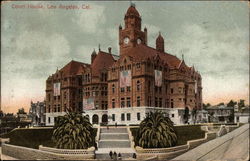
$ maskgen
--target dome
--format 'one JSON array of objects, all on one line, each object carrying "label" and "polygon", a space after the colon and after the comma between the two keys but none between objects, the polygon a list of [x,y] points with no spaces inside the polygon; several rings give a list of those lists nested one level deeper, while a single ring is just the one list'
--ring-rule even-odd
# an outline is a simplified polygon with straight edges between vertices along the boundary
[{"label": "dome", "polygon": [[140,17],[139,13],[136,9],[135,6],[131,5],[128,9],[126,13],[126,16],[130,15],[134,15]]}]

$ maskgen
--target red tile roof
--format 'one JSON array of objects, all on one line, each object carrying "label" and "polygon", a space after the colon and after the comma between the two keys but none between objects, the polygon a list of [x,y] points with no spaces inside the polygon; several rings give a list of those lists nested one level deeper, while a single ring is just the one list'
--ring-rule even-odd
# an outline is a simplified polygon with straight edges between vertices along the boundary
[{"label": "red tile roof", "polygon": [[181,60],[175,56],[171,55],[167,53],[160,52],[153,48],[142,44],[138,45],[137,46],[127,50],[124,54],[125,55],[132,57],[135,61],[139,61],[154,57],[158,54],[161,59],[162,60],[169,65],[174,68],[178,68],[181,62]]},{"label": "red tile roof", "polygon": [[63,76],[67,76],[81,74],[84,70],[84,68],[90,66],[90,65],[85,63],[79,62],[73,60],[71,61],[61,69],[60,68],[60,72],[62,72]]},{"label": "red tile roof", "polygon": [[92,72],[92,76],[99,76],[102,69],[106,69],[110,67],[115,61],[115,60],[112,55],[112,54],[101,51],[99,51],[99,52],[91,65]]}]

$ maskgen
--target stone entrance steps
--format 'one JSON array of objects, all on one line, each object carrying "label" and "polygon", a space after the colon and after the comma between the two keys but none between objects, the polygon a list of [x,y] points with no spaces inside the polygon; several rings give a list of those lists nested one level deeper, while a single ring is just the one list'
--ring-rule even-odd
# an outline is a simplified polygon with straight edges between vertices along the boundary
[{"label": "stone entrance steps", "polygon": [[118,153],[121,153],[122,157],[122,159],[125,159],[132,158],[133,154],[134,152],[135,154],[135,150],[131,148],[130,142],[128,134],[127,129],[126,127],[110,127],[109,129],[105,128],[101,128],[100,131],[100,139],[98,145],[98,149],[96,152],[96,159],[110,159],[109,153],[110,151],[114,152],[114,150],[117,154],[118,156]]}]

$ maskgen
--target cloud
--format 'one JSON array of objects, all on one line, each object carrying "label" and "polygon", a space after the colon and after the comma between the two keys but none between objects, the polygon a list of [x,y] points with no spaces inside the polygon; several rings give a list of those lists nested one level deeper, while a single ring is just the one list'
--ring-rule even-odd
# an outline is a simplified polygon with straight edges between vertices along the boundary
[{"label": "cloud", "polygon": [[76,16],[71,20],[75,23],[80,27],[83,32],[92,34],[99,30],[99,25],[103,24],[106,22],[106,18],[104,13],[105,7],[100,5],[92,4],[91,5],[91,9],[83,10],[76,11]]},{"label": "cloud", "polygon": [[[46,72],[52,72],[57,66],[61,65],[61,63],[65,61],[65,58],[69,57],[70,47],[66,38],[62,35],[55,33],[51,35],[46,35],[45,33],[37,31],[25,31],[15,38],[14,39],[13,43],[10,44],[10,49],[5,48],[5,52],[2,56],[2,74],[5,76],[10,74],[14,75],[18,75],[23,78],[30,79],[45,76]],[[7,37],[3,40],[10,41],[11,37]],[[9,49],[12,52],[8,52]]]}]

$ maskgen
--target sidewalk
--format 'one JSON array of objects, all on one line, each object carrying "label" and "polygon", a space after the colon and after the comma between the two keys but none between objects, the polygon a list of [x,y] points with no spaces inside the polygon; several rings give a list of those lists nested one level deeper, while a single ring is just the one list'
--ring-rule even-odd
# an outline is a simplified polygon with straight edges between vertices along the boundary
[{"label": "sidewalk", "polygon": [[3,160],[18,160],[18,159],[8,156],[2,154],[2,150],[0,146],[0,159]]}]

